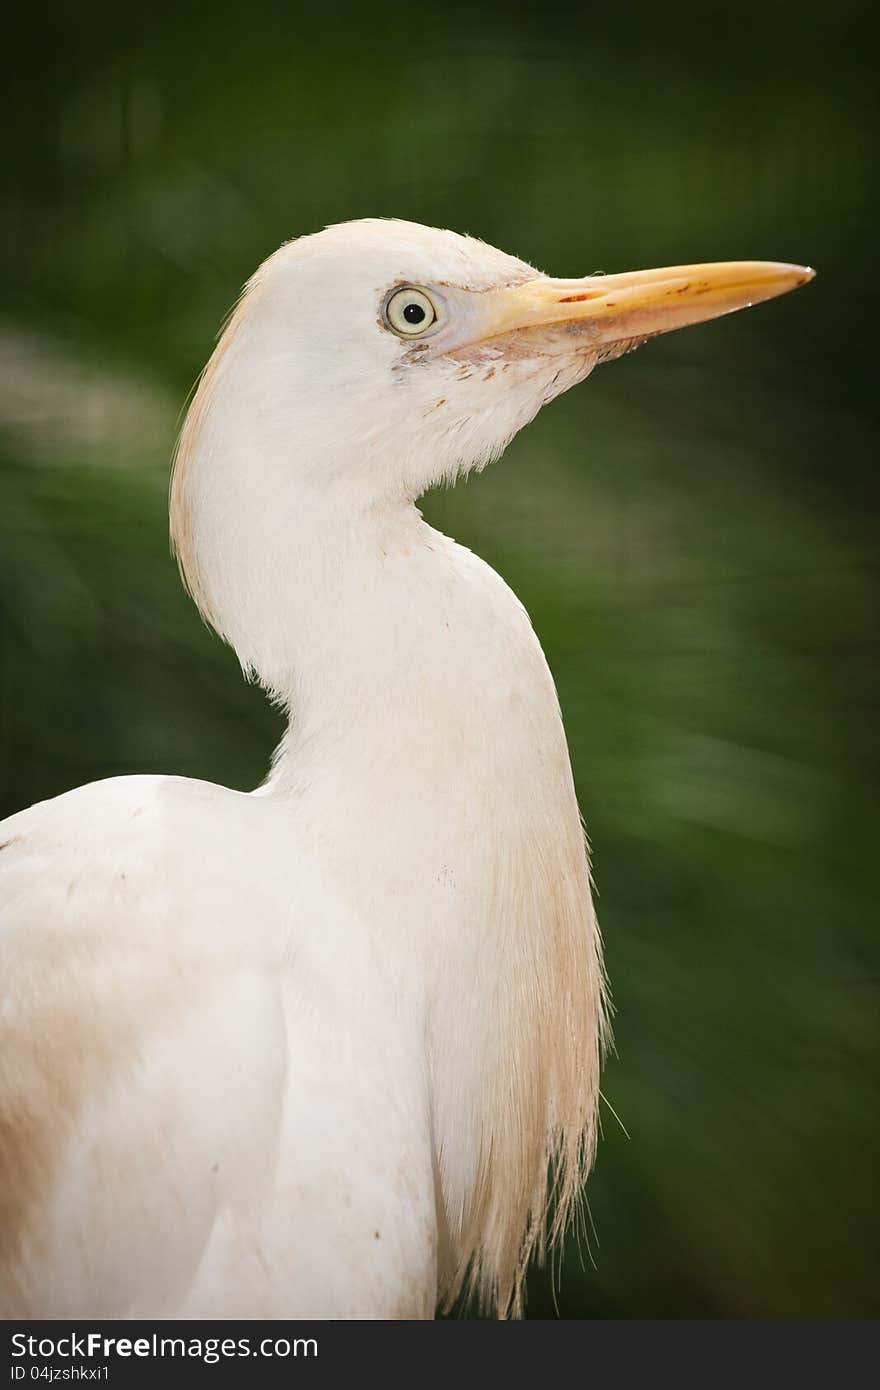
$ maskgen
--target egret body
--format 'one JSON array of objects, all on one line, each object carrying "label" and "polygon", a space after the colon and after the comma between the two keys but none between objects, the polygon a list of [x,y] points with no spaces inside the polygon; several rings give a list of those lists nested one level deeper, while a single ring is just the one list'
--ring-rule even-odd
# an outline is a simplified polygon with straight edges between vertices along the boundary
[{"label": "egret body", "polygon": [[527,1259],[567,1222],[594,1153],[600,1058],[606,1028],[601,954],[582,830],[554,684],[524,608],[488,565],[423,522],[415,501],[430,486],[488,464],[544,404],[644,338],[773,296],[810,278],[800,267],[738,262],[561,282],[476,240],[403,222],[373,220],[340,225],[281,247],[249,282],[201,379],[181,435],[171,493],[171,532],[184,579],[201,612],[290,716],[268,779],[251,795],[180,777],[130,776],[94,783],[17,814],[0,826],[0,1309],[7,1317],[428,1317],[468,1279],[498,1313],[519,1311]]}]

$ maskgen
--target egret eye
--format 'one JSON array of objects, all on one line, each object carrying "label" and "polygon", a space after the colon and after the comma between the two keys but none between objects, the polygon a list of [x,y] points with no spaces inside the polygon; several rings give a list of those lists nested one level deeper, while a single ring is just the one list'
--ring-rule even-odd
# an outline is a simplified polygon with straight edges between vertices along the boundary
[{"label": "egret eye", "polygon": [[436,322],[438,315],[435,305],[426,292],[412,287],[404,287],[392,293],[385,304],[384,315],[388,327],[400,337],[413,337],[422,334]]}]

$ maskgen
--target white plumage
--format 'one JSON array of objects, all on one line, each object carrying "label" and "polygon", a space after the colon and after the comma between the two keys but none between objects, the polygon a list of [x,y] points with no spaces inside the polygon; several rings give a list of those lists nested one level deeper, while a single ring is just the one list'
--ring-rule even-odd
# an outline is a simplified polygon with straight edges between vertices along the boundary
[{"label": "white plumage", "polygon": [[779,293],[810,277],[800,268],[749,263],[557,282],[475,240],[406,223],[369,221],[339,226],[284,246],[251,280],[204,374],[182,433],[172,490],[172,533],[185,580],[203,613],[291,716],[267,782],[250,796],[178,777],[125,777],[92,784],[11,817],[0,828],[0,1312],[9,1317],[427,1317],[468,1278],[499,1313],[519,1311],[525,1262],[543,1244],[551,1159],[556,1233],[568,1218],[593,1152],[604,1015],[601,956],[568,754],[551,676],[523,607],[491,568],[423,523],[414,501],[429,485],[486,464],[547,401],[644,337]]}]

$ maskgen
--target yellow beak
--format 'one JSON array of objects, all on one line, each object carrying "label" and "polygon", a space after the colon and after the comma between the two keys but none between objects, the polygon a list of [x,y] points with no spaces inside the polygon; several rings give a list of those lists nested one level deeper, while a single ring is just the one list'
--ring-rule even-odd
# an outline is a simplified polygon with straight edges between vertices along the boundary
[{"label": "yellow beak", "polygon": [[588,277],[571,281],[542,277],[481,295],[482,304],[469,325],[468,343],[476,343],[525,330],[557,327],[577,336],[588,347],[638,340],[697,323],[767,300],[807,283],[816,274],[811,268],[781,263],[748,261],[699,264]]}]

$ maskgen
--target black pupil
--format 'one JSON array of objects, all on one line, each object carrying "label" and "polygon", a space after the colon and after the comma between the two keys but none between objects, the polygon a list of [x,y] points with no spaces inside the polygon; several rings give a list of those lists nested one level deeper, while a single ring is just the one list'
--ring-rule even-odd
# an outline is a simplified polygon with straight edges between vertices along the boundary
[{"label": "black pupil", "polygon": [[403,317],[408,323],[413,325],[421,323],[426,317],[425,309],[419,303],[411,302],[406,305],[403,311]]}]

